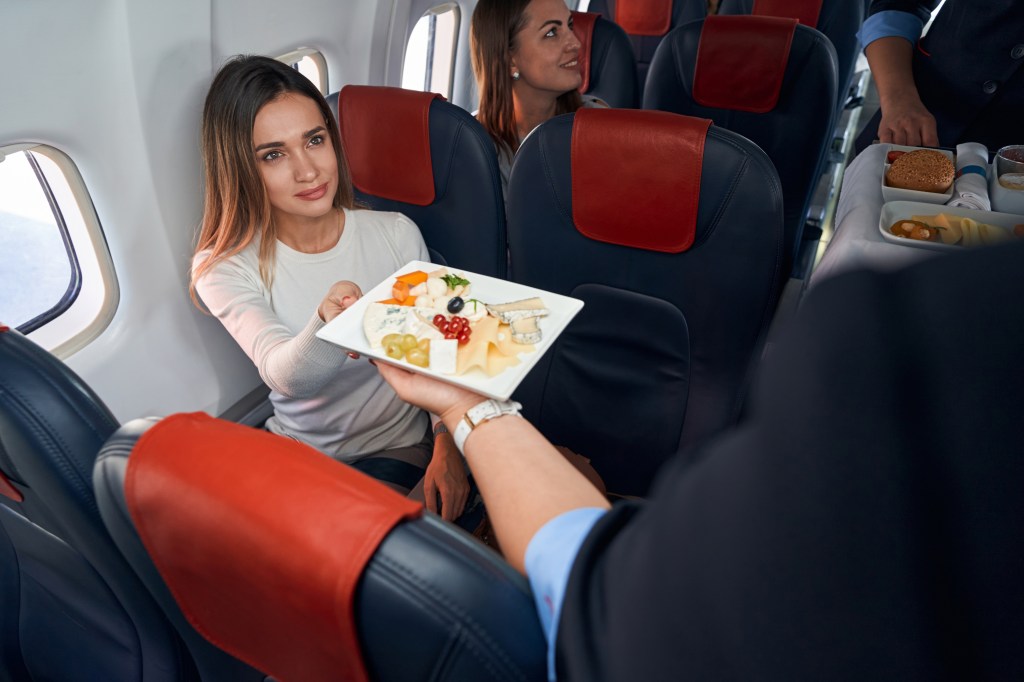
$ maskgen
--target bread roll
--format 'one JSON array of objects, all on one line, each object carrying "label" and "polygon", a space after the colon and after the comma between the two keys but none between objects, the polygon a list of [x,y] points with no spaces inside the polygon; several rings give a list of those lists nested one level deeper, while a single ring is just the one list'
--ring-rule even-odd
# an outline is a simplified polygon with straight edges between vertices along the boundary
[{"label": "bread roll", "polygon": [[885,176],[886,184],[891,187],[921,191],[943,193],[949,189],[954,179],[955,169],[953,164],[946,155],[934,150],[915,150],[898,157],[894,160]]}]

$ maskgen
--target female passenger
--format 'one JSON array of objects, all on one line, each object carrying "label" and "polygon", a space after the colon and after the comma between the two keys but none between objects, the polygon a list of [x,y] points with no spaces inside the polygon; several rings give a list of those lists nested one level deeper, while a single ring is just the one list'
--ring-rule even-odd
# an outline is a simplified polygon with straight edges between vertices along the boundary
[{"label": "female passenger", "polygon": [[507,186],[513,157],[523,140],[536,126],[557,115],[574,112],[581,107],[608,107],[603,101],[593,97],[582,97],[578,91],[582,81],[578,60],[581,46],[572,29],[572,15],[563,0],[480,0],[473,13],[471,25],[471,53],[480,98],[477,117],[494,141],[497,148],[504,190]]},{"label": "female passenger", "polygon": [[461,457],[446,432],[432,441],[427,414],[399,399],[368,362],[352,360],[338,347],[317,338],[315,333],[363,294],[410,260],[429,260],[428,251],[415,224],[401,214],[356,209],[349,170],[343,156],[335,119],[322,95],[305,76],[274,59],[243,55],[229,61],[215,77],[206,99],[202,123],[205,193],[204,213],[192,269],[192,297],[199,296],[257,366],[270,391],[275,414],[266,422],[269,431],[299,440],[373,475],[407,494],[422,477],[427,508],[437,511],[436,494],[441,495],[441,516],[452,521],[463,509],[470,489]]}]

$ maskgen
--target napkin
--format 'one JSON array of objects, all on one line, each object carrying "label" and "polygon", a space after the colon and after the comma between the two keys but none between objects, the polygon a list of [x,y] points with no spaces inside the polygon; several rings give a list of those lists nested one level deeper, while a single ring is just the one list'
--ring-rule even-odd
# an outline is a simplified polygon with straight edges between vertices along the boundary
[{"label": "napkin", "polygon": [[991,206],[987,183],[988,159],[988,149],[980,143],[960,143],[956,149],[956,178],[954,184],[953,198],[946,205],[987,211],[991,210]]}]

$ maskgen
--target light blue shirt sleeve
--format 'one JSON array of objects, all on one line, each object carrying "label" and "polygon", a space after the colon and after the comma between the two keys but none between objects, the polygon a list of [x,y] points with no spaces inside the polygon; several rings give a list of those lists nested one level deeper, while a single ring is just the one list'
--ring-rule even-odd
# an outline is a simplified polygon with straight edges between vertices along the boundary
[{"label": "light blue shirt sleeve", "polygon": [[551,681],[555,681],[555,667],[554,662],[555,642],[561,609],[570,572],[580,547],[594,525],[608,511],[600,508],[586,507],[568,511],[552,519],[539,529],[529,543],[525,556],[525,569],[534,594],[536,606],[548,645],[548,674]]},{"label": "light blue shirt sleeve", "polygon": [[911,44],[915,44],[921,35],[924,25],[920,18],[912,13],[894,10],[888,10],[874,14],[867,18],[857,35],[862,47],[865,47],[879,38],[895,36],[906,38]]}]

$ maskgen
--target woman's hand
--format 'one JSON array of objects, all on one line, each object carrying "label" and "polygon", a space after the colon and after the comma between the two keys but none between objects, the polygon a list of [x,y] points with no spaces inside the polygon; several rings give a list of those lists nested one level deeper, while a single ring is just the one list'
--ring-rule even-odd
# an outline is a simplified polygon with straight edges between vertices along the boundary
[{"label": "woman's hand", "polygon": [[324,322],[329,322],[346,309],[362,296],[362,292],[357,285],[349,281],[338,281],[331,287],[318,308],[318,314]]},{"label": "woman's hand", "polygon": [[424,493],[426,508],[431,511],[437,513],[437,495],[441,497],[441,517],[447,521],[453,521],[461,515],[466,505],[470,488],[463,460],[455,445],[451,435],[447,432],[435,435],[433,455],[424,475]]},{"label": "woman's hand", "polygon": [[434,414],[439,415],[445,422],[449,429],[453,429],[467,410],[485,400],[483,396],[424,375],[415,373],[381,362],[375,364],[383,378],[391,385],[401,399]]}]

